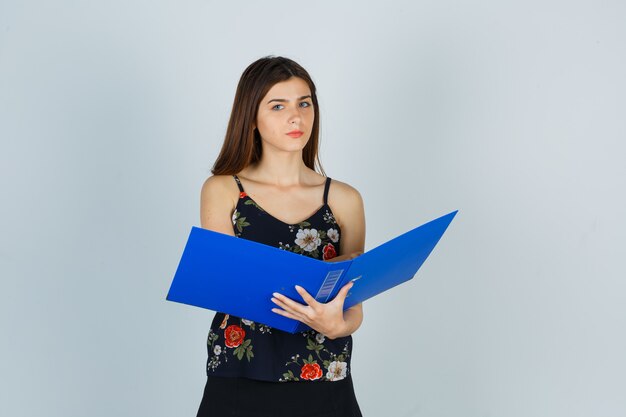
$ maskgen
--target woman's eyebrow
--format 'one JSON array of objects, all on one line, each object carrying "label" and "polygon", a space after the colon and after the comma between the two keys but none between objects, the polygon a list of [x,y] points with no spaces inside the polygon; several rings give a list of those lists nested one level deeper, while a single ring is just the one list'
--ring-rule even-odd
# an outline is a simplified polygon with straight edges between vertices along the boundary
[{"label": "woman's eyebrow", "polygon": [[[268,104],[274,101],[279,102],[289,102],[289,100],[285,99],[272,99],[267,102]],[[298,100],[302,100],[307,98],[311,98],[311,96],[310,95],[306,95],[298,98]]]}]

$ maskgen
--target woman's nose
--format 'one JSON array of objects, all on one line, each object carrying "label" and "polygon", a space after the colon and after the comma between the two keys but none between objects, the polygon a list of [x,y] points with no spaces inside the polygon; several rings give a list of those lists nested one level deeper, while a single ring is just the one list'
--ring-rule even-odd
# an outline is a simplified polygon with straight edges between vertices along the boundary
[{"label": "woman's nose", "polygon": [[290,125],[295,124],[293,123],[297,124],[301,122],[300,121],[301,119],[299,114],[297,113],[295,113],[290,116],[289,121]]}]

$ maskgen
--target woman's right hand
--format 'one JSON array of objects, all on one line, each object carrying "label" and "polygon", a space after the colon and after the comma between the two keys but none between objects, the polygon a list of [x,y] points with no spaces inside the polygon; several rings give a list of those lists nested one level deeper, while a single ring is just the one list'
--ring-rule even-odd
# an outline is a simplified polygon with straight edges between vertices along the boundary
[{"label": "woman's right hand", "polygon": [[365,252],[361,251],[357,251],[349,254],[346,254],[329,259],[324,262],[335,262],[348,260],[356,258],[356,257],[361,255]]}]

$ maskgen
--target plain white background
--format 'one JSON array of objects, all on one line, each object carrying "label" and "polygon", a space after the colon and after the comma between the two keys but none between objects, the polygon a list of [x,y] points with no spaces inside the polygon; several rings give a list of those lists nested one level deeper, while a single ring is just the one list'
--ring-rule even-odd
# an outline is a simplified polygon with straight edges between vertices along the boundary
[{"label": "plain white background", "polygon": [[205,382],[206,336],[213,312],[164,301],[191,225],[199,225],[199,191],[220,149],[239,76],[249,63],[268,54],[288,56],[307,68],[317,85],[321,110],[321,159],[328,175],[357,187],[364,199],[367,219],[367,249],[456,208],[460,211],[439,245],[414,279],[364,304],[365,322],[354,336],[353,377],[364,416],[493,417],[626,416],[625,256],[626,120],[626,6],[620,1],[393,1],[347,2],[85,1],[0,1],[0,272],[2,287],[0,307],[0,414],[4,416],[194,416]]}]

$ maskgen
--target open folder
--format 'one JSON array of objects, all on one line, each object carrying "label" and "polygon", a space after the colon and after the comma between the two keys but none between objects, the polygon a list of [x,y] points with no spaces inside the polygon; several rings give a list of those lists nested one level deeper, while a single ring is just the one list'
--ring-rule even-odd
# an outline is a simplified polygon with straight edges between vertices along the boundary
[{"label": "open folder", "polygon": [[303,304],[307,304],[294,288],[296,284],[301,286],[319,302],[327,302],[333,299],[341,288],[350,281],[356,281],[344,302],[344,310],[411,279],[432,251],[456,214],[458,210],[424,224],[378,246],[351,260],[332,262],[327,262],[253,241],[197,227],[192,228],[166,299],[225,313],[257,322],[292,333],[305,331],[311,328],[305,324],[272,312],[271,308],[279,308],[271,301],[272,293],[277,292]]}]

